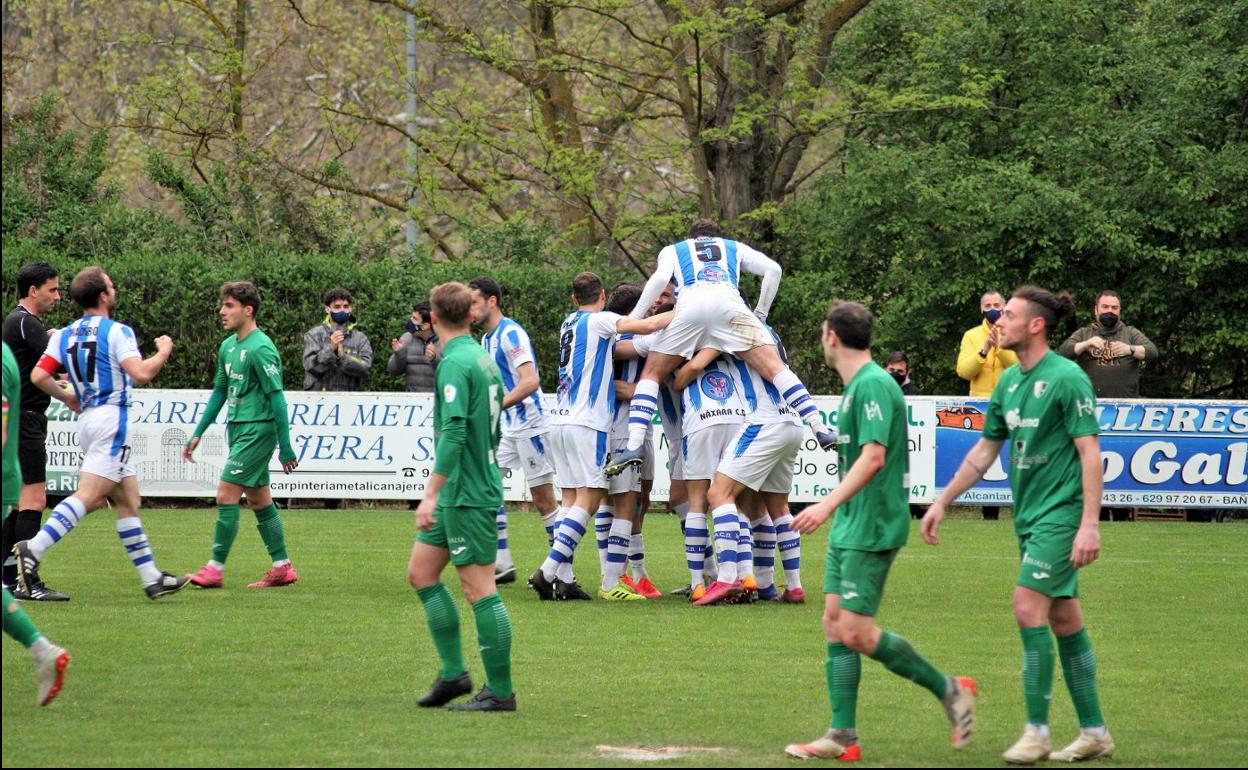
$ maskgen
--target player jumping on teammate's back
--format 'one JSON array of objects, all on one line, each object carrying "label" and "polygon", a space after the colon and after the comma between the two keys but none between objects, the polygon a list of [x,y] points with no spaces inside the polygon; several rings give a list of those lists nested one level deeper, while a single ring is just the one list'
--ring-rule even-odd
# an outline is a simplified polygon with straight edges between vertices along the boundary
[{"label": "player jumping on teammate's back", "polygon": [[[724,237],[716,222],[701,219],[690,229],[690,238],[662,249],[655,269],[632,316],[640,319],[670,281],[676,281],[676,316],[655,342],[630,406],[630,432],[627,450],[613,457],[606,471],[612,476],[643,461],[641,446],[658,405],[659,385],[677,366],[703,348],[712,348],[741,357],[777,388],[788,405],[808,424],[822,448],[829,451],[835,444],[835,432],[822,426],[820,414],[802,381],[782,362],[772,339],[763,324],[779,284],[782,269],[776,262],[746,245]],[[763,276],[760,299],[752,312],[741,298],[738,287],[741,270]]]}]

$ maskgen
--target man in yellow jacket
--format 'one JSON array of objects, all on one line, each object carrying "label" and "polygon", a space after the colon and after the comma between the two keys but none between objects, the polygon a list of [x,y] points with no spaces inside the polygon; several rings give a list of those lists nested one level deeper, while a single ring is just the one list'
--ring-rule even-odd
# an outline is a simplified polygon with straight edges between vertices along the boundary
[{"label": "man in yellow jacket", "polygon": [[[995,325],[1003,310],[1005,302],[1003,295],[999,291],[991,290],[981,295],[981,312],[983,319],[980,324],[966,331],[963,336],[956,367],[957,375],[970,382],[969,395],[973,397],[989,398],[1003,372],[1019,362],[1015,353],[999,346],[1000,330]],[[999,508],[995,506],[982,506],[984,519],[995,520],[999,518]]]}]

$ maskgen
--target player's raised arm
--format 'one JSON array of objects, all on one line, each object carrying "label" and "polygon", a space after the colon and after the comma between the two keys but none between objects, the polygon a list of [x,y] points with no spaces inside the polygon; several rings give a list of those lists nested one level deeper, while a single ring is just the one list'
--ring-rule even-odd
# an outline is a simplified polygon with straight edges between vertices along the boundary
[{"label": "player's raised arm", "polygon": [[782,269],[780,265],[769,257],[756,250],[742,244],[739,247],[741,255],[741,269],[762,277],[759,300],[754,310],[755,314],[761,319],[765,319],[775,298],[782,275]]},{"label": "player's raised arm", "polygon": [[659,252],[655,271],[648,280],[639,299],[630,316],[634,319],[643,319],[655,301],[672,280],[676,266],[676,254],[674,246],[667,246]]},{"label": "player's raised arm", "polygon": [[136,355],[121,360],[121,366],[134,382],[139,385],[144,385],[152,381],[168,360],[172,352],[174,343],[171,338],[166,335],[155,338],[157,352],[145,360]]}]

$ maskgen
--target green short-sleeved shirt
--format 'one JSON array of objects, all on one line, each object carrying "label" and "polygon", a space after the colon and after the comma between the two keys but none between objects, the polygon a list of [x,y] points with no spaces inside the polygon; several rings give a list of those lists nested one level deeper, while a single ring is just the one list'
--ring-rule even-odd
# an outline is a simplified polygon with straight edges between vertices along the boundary
[{"label": "green short-sleeved shirt", "polygon": [[992,393],[982,436],[993,441],[1009,440],[1009,475],[1014,503],[1015,532],[1022,536],[1040,523],[1078,528],[1082,515],[1083,493],[1080,459],[1073,438],[1099,434],[1094,393],[1089,379],[1076,363],[1050,351],[1027,372],[1017,365],[1006,370]]},{"label": "green short-sleeved shirt", "polygon": [[257,328],[240,341],[233,335],[221,342],[214,386],[227,388],[227,422],[255,422],[275,419],[269,400],[269,394],[283,389],[282,364],[276,347],[263,331]]},{"label": "green short-sleeved shirt", "polygon": [[885,463],[865,487],[838,509],[828,542],[830,547],[866,551],[886,551],[904,547],[909,535],[909,492],[907,414],[902,391],[892,377],[874,362],[869,362],[856,373],[845,389],[839,410],[837,425],[839,440],[839,475],[842,480],[860,456],[864,445],[874,442],[885,446]]},{"label": "green short-sleeved shirt", "polygon": [[[439,508],[497,509],[502,503],[503,486],[496,458],[500,435],[500,418],[505,391],[500,372],[490,355],[469,334],[450,339],[443,349],[443,359],[437,368],[434,413],[435,439],[435,471],[448,478],[437,499]],[[452,454],[446,444],[448,433],[460,433],[464,436],[461,450]]]},{"label": "green short-sleeved shirt", "polygon": [[3,455],[3,495],[2,502],[5,510],[0,511],[0,516],[6,515],[8,507],[18,502],[22,485],[22,478],[18,454],[18,448],[20,437],[20,406],[21,378],[16,358],[7,344],[3,344],[2,376],[3,402],[3,412],[6,434]]}]

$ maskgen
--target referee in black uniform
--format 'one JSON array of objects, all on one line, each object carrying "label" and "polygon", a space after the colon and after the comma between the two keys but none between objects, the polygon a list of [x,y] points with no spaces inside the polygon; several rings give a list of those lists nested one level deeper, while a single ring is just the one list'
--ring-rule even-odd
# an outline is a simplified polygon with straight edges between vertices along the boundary
[{"label": "referee in black uniform", "polygon": [[15,543],[34,537],[39,532],[46,503],[46,466],[47,410],[51,397],[29,382],[31,373],[45,351],[49,335],[40,319],[52,311],[60,301],[59,279],[56,270],[45,262],[36,262],[21,267],[16,276],[18,305],[6,318],[3,325],[3,340],[11,349],[17,361],[21,378],[21,399],[19,457],[23,483],[18,504],[5,518],[3,529],[3,583],[18,599],[44,601],[67,601],[71,597],[46,587],[37,576],[29,583],[30,593],[21,590],[16,583],[16,563],[11,551]]}]

